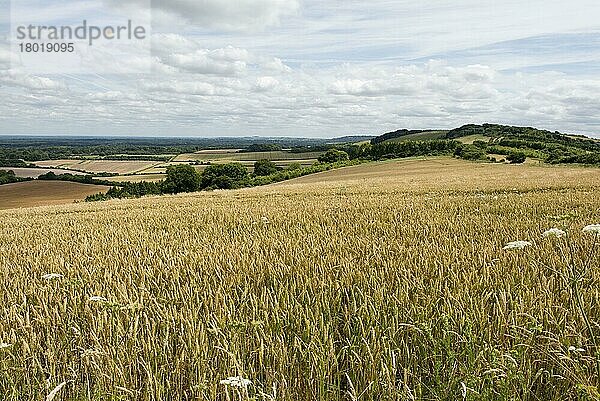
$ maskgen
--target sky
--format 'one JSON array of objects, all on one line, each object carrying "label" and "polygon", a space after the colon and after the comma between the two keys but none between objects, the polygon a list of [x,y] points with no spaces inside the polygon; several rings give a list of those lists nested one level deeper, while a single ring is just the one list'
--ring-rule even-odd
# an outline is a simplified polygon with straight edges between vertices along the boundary
[{"label": "sky", "polygon": [[[600,3],[596,0],[501,0],[371,0],[153,0],[150,11],[146,0],[27,0],[27,13],[15,1],[0,0],[0,135],[30,135],[245,136],[329,137],[348,135],[376,135],[395,129],[447,129],[470,123],[498,123],[533,127],[600,137]],[[102,60],[88,71],[62,72],[60,63],[52,73],[33,73],[11,61],[11,8],[14,20],[69,24],[85,18],[96,23],[106,23],[116,14],[134,19],[151,11],[149,70],[124,74],[125,68],[140,59],[125,55],[104,65]]]}]

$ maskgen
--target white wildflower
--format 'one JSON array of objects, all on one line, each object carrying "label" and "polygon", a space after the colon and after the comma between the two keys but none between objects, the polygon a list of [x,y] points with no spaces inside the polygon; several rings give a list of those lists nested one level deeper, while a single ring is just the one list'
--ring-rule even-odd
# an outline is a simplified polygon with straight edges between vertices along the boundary
[{"label": "white wildflower", "polygon": [[234,387],[246,388],[248,386],[252,384],[252,382],[248,379],[246,379],[240,376],[236,376],[238,377],[229,377],[226,379],[220,381],[220,385],[221,384]]},{"label": "white wildflower", "polygon": [[105,297],[99,296],[91,296],[89,299],[90,302],[107,302],[107,299]]},{"label": "white wildflower", "polygon": [[262,223],[267,224],[269,223],[269,219],[266,217],[265,216],[261,217],[261,219]]},{"label": "white wildflower", "polygon": [[461,388],[462,399],[466,399],[467,395],[467,387],[465,383],[464,382],[460,382]]},{"label": "white wildflower", "polygon": [[590,233],[600,235],[600,224],[591,224],[593,225],[589,225],[583,228],[583,232],[588,233]]},{"label": "white wildflower", "polygon": [[553,228],[544,232],[542,236],[544,238],[553,237],[560,238],[566,236],[566,232],[557,228]]},{"label": "white wildflower", "polygon": [[569,346],[568,349],[569,352],[576,352],[580,353],[585,352],[585,349],[581,348],[578,348],[574,346]]},{"label": "white wildflower", "polygon": [[54,400],[54,399],[62,388],[66,385],[66,382],[62,382],[57,386],[47,395],[46,400],[46,401],[50,401]]},{"label": "white wildflower", "polygon": [[515,242],[510,242],[506,244],[503,248],[504,250],[521,249],[522,249],[533,244],[532,243],[528,241],[513,241]]},{"label": "white wildflower", "polygon": [[0,350],[12,347],[13,344],[2,342],[0,342]]},{"label": "white wildflower", "polygon": [[58,279],[63,278],[63,276],[62,274],[54,273],[43,274],[42,278],[49,281],[54,279]]}]

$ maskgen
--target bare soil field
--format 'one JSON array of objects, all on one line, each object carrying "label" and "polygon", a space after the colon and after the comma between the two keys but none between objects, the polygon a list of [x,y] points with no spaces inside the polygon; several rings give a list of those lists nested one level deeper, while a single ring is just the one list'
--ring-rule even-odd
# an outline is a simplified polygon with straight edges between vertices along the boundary
[{"label": "bare soil field", "polygon": [[22,208],[49,205],[57,205],[71,203],[77,200],[82,200],[89,195],[107,191],[110,187],[104,186],[83,184],[71,182],[57,181],[30,181],[18,183],[0,185],[0,209]]}]

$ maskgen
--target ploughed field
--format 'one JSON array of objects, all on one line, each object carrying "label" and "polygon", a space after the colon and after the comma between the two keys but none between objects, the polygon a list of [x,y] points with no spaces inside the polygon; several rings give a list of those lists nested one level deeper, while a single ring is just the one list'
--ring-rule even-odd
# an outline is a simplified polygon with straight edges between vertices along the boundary
[{"label": "ploughed field", "polygon": [[[373,164],[338,170],[268,187],[0,212],[0,314],[0,392],[6,400],[42,399],[54,389],[61,400],[162,400],[166,399],[255,400],[534,400],[593,399],[598,382],[593,335],[600,338],[600,238],[585,226],[600,223],[600,169],[475,164],[446,158]],[[507,243],[520,240],[531,242],[522,249],[502,249]],[[566,231],[566,237],[542,236],[550,227]]]},{"label": "ploughed field", "polygon": [[106,192],[110,187],[106,186],[92,185],[61,181],[27,181],[23,182],[0,185],[0,210],[4,209],[23,208],[40,206],[66,204],[76,201],[81,201],[90,195],[96,194],[100,192]]}]

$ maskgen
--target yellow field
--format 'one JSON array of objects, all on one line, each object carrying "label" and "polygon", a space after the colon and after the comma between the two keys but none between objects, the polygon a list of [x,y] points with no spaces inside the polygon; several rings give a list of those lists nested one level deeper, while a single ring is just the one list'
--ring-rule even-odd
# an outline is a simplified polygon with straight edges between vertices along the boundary
[{"label": "yellow field", "polygon": [[[65,382],[58,395],[63,400],[542,400],[593,399],[598,378],[594,360],[600,320],[600,237],[581,231],[586,225],[600,223],[600,169],[475,164],[446,158],[361,165],[260,188],[0,212],[0,275],[4,278],[0,295],[0,392],[6,400],[42,399],[56,386]],[[242,376],[253,383],[242,388],[219,383],[231,376]],[[567,238],[542,238],[543,231],[555,227],[567,231]],[[525,249],[502,250],[506,243],[520,239],[532,242]],[[63,278],[43,279],[46,273],[61,273]]]},{"label": "yellow field", "polygon": [[110,187],[104,186],[83,184],[71,182],[55,181],[28,181],[28,182],[0,185],[0,209],[24,208],[36,206],[58,205],[60,204],[71,203],[77,200],[83,200],[89,195],[107,191]]}]

